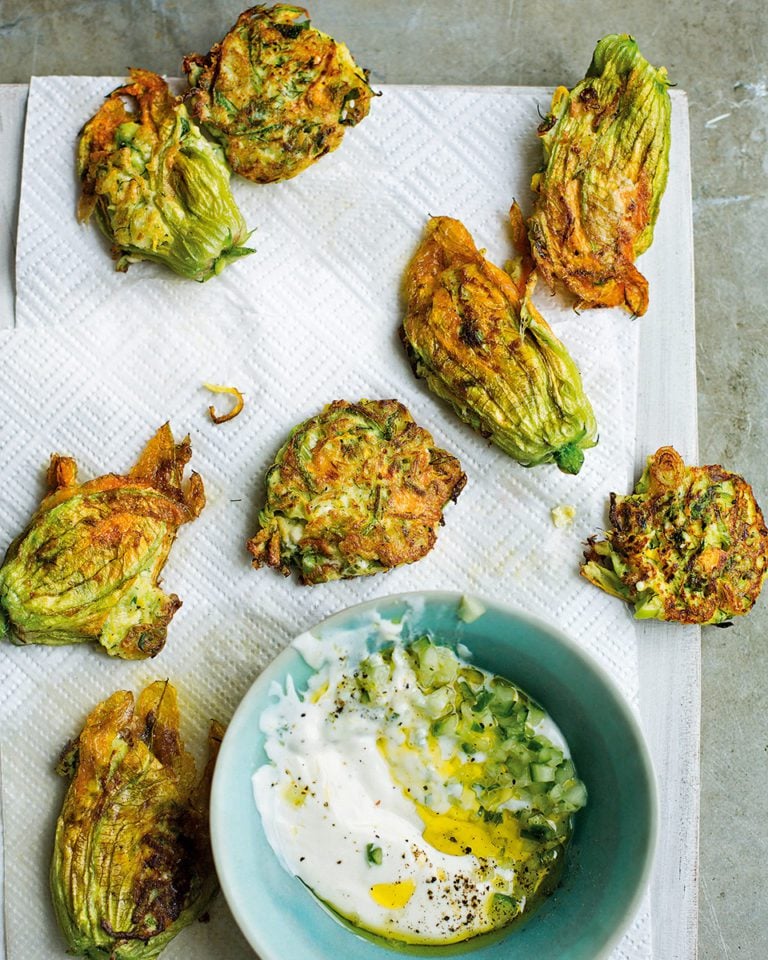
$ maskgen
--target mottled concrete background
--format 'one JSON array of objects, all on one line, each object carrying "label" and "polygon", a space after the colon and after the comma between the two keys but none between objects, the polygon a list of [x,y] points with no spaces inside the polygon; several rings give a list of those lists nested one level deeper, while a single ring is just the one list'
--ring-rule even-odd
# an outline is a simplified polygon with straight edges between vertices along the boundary
[{"label": "mottled concrete background", "polygon": [[[637,0],[632,4],[595,0],[387,0],[317,0],[310,8],[317,27],[346,40],[359,61],[371,68],[374,81],[393,83],[571,85],[583,75],[595,41],[606,32],[632,32],[649,60],[667,66],[671,78],[690,96],[695,231],[700,439],[702,462],[718,462],[748,477],[762,505],[768,506],[768,350],[764,320],[768,272],[768,160],[765,153],[768,118],[768,5],[762,0]],[[764,960],[768,955],[768,897],[766,893],[768,744],[767,597],[749,617],[729,630],[704,629],[700,953],[702,960]],[[241,11],[238,2],[179,0],[0,0],[0,82],[26,82],[32,74],[118,74],[130,65],[178,75],[182,53],[208,50]]]}]

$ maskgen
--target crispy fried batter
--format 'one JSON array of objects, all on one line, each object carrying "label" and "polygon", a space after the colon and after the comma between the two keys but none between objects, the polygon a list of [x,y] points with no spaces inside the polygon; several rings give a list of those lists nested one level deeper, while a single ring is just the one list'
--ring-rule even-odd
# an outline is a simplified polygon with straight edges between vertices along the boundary
[{"label": "crispy fried batter", "polygon": [[429,220],[424,238],[404,277],[408,307],[401,334],[416,375],[425,378],[430,389],[451,404],[459,417],[525,466],[554,462],[565,472],[577,474],[583,462],[583,450],[596,444],[596,423],[575,363],[530,300],[535,282],[519,208],[511,209],[512,226],[521,256],[511,275],[486,260],[463,225],[457,220],[443,216]]},{"label": "crispy fried batter", "polygon": [[367,115],[372,94],[366,71],[357,67],[347,47],[310,26],[307,11],[300,7],[278,4],[270,8],[258,5],[242,13],[231,31],[204,56],[193,54],[183,59],[191,88],[185,99],[191,112],[222,145],[233,171],[256,182],[263,183],[291,178],[340,145],[346,128],[357,124]]},{"label": "crispy fried batter", "polygon": [[645,313],[648,305],[648,283],[634,265],[635,259],[649,247],[667,179],[671,110],[666,70],[653,68],[640,54],[634,40],[627,35],[611,35],[599,41],[585,79],[569,92],[564,86],[555,90],[550,113],[538,129],[544,150],[544,169],[533,176],[532,187],[537,193],[535,211],[529,222],[529,235],[537,268],[550,287],[560,282],[577,297],[581,307],[622,306],[637,316]]},{"label": "crispy fried batter", "polygon": [[613,528],[602,541],[591,538],[580,573],[591,582],[634,606],[635,616],[692,624],[716,624],[749,612],[758,597],[768,571],[768,531],[750,486],[738,475],[725,471],[721,466],[687,467],[673,447],[662,447],[651,458],[632,496],[611,495],[610,517]]},{"label": "crispy fried batter", "polygon": [[56,914],[70,953],[88,957],[109,957],[115,960],[152,960],[182,928],[198,917],[206,908],[217,887],[210,849],[208,827],[208,799],[213,768],[224,729],[214,721],[209,731],[209,759],[201,780],[196,784],[195,762],[181,742],[175,689],[167,682],[156,682],[144,689],[136,704],[130,691],[118,691],[93,709],[76,741],[68,746],[57,769],[71,780],[57,824],[50,874],[51,888]]},{"label": "crispy fried batter", "polygon": [[[226,264],[253,251],[243,245],[249,234],[229,188],[230,174],[220,148],[206,139],[190,118],[181,100],[172,96],[164,79],[151,72],[133,69],[129,82],[112,92],[82,132],[78,149],[78,171],[83,185],[78,207],[78,219],[86,222],[94,212],[99,226],[111,243],[118,270],[125,271],[134,260],[149,259],[163,264],[181,275],[201,282],[220,272]],[[133,101],[137,109],[135,113],[128,110],[123,99]]]},{"label": "crispy fried batter", "polygon": [[267,504],[260,514],[261,531],[247,543],[256,568],[269,564],[288,576],[291,566],[298,568],[301,582],[309,584],[375,573],[422,558],[433,547],[447,501],[456,499],[467,480],[457,459],[445,451],[434,447],[431,435],[415,423],[404,406],[395,400],[377,401],[363,400],[355,404],[336,400],[319,414],[294,428],[267,475]]},{"label": "crispy fried batter", "polygon": [[24,532],[10,546],[0,571],[0,613],[14,643],[60,644],[98,640],[110,654],[129,660],[155,656],[164,646],[168,623],[182,603],[176,595],[165,595],[156,585],[179,526],[194,519],[204,507],[205,497],[201,476],[193,472],[185,486],[182,472],[191,455],[189,436],[176,445],[167,423],[152,438],[127,476],[109,474],[79,485],[75,460],[53,454],[48,473],[49,491]]},{"label": "crispy fried batter", "polygon": [[243,395],[236,387],[204,383],[203,386],[208,390],[214,393],[230,395],[233,399],[233,405],[228,411],[222,414],[217,414],[214,406],[210,405],[208,408],[209,415],[213,423],[218,425],[235,419],[242,411],[244,407],[244,399]]}]

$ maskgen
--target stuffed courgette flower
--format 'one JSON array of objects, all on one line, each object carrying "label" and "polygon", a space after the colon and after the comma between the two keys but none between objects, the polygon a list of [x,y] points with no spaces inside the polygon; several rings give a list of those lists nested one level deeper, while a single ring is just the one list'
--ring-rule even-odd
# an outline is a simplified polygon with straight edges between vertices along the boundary
[{"label": "stuffed courgette flower", "polygon": [[77,465],[72,458],[53,455],[48,472],[49,491],[24,532],[10,545],[0,571],[0,626],[16,644],[38,643],[56,645],[96,640],[112,655],[130,660],[155,656],[164,646],[168,624],[181,603],[177,596],[164,594],[157,583],[179,526],[196,518],[205,504],[202,479],[194,472],[185,486],[181,477],[192,452],[188,436],[177,446],[167,423],[159,429],[127,476],[109,474],[81,484],[77,480]]},{"label": "stuffed courgette flower", "polygon": [[185,99],[191,113],[222,145],[233,171],[255,182],[263,183],[290,179],[339,146],[347,128],[357,125],[368,113],[372,95],[366,71],[357,66],[347,46],[312,27],[305,8],[278,3],[272,7],[256,6],[243,12],[232,29],[207,55],[189,54],[183,63],[191,88]]},{"label": "stuffed courgette flower", "polygon": [[551,287],[558,281],[577,297],[582,307],[621,306],[637,316],[645,313],[648,305],[648,282],[633,263],[650,245],[668,175],[671,107],[666,69],[653,67],[641,55],[632,36],[608,35],[598,42],[586,77],[570,91],[562,86],[555,91],[549,116],[538,127],[544,151],[544,168],[533,177],[532,188],[537,192],[535,211],[529,222],[529,235],[537,269]]},{"label": "stuffed courgette flower", "polygon": [[[574,361],[530,300],[535,280],[528,255],[519,258],[511,275],[486,260],[465,227],[456,219],[439,217],[429,220],[425,236],[406,272],[407,313],[400,331],[415,374],[424,378],[433,392],[450,403],[458,416],[520,463],[529,466],[554,462],[565,473],[578,474],[584,459],[583,451],[597,443],[595,418]],[[517,249],[526,250],[525,231],[518,207],[512,207],[511,215]]]},{"label": "stuffed courgette flower", "polygon": [[171,683],[158,681],[148,686],[135,701],[132,693],[120,690],[92,709],[78,738],[68,745],[56,770],[71,780],[56,827],[50,882],[54,909],[70,954],[96,960],[154,960],[174,936],[204,912],[217,888],[209,842],[208,815],[210,785],[223,727],[212,721],[209,734],[209,758],[201,779],[196,783],[195,763],[180,738],[176,693]]},{"label": "stuffed courgette flower", "polygon": [[[83,127],[76,160],[83,187],[77,217],[86,222],[94,213],[99,227],[112,244],[112,253],[119,271],[125,271],[131,262],[146,259],[162,263],[178,274],[201,282],[219,273],[230,262],[254,251],[244,245],[250,233],[230,191],[230,173],[220,147],[206,139],[191,119],[180,99],[172,96],[164,79],[148,71],[133,69],[130,75],[130,82],[112,92],[94,117]],[[129,112],[123,98],[133,98],[138,111]]]}]

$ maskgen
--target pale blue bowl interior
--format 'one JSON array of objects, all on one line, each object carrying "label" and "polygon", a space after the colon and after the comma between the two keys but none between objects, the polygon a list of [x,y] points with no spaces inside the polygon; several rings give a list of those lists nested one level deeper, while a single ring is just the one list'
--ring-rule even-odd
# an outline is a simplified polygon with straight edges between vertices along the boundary
[{"label": "pale blue bowl interior", "polygon": [[487,612],[470,624],[458,618],[459,594],[431,592],[384,598],[342,611],[310,631],[324,637],[335,631],[366,629],[377,636],[376,618],[399,620],[406,612],[404,636],[413,638],[427,632],[439,640],[465,644],[477,665],[512,680],[539,701],[562,729],[590,798],[587,807],[577,815],[575,831],[561,885],[524,925],[511,927],[501,938],[472,941],[456,947],[401,948],[397,952],[355,935],[330,914],[300,881],[282,869],[266,840],[252,794],[251,775],[266,759],[259,722],[273,680],[283,685],[289,673],[301,690],[312,672],[292,647],[284,651],[259,677],[238,708],[224,738],[215,773],[211,801],[211,826],[215,860],[224,895],[246,938],[264,960],[341,960],[382,960],[405,953],[431,956],[466,953],[469,960],[596,960],[606,957],[635,913],[649,873],[655,838],[655,790],[649,758],[638,728],[618,691],[598,667],[555,629],[526,615],[482,600]]}]

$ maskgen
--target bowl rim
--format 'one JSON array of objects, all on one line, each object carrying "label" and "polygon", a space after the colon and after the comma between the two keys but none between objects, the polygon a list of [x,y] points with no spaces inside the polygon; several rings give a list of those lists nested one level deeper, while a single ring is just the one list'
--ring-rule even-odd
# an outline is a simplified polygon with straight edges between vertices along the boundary
[{"label": "bowl rim", "polygon": [[211,848],[221,890],[234,919],[245,939],[263,960],[285,960],[262,941],[259,928],[254,929],[248,917],[239,910],[227,870],[223,868],[220,839],[226,831],[226,818],[219,798],[225,766],[219,760],[228,756],[229,744],[234,742],[239,724],[250,711],[251,702],[267,695],[275,672],[281,672],[281,665],[302,657],[294,645],[296,639],[306,633],[312,633],[384,605],[417,600],[421,602],[458,605],[462,600],[474,600],[484,607],[483,613],[490,609],[523,622],[550,636],[594,674],[608,691],[623,717],[634,740],[643,774],[648,784],[648,838],[643,849],[643,861],[633,893],[626,904],[621,917],[592,960],[606,960],[627,930],[639,907],[648,887],[659,841],[659,811],[658,788],[654,765],[639,721],[634,710],[613,678],[603,666],[559,627],[539,616],[517,607],[468,591],[425,589],[388,594],[347,606],[313,623],[291,638],[279,653],[265,665],[243,696],[234,712],[223,737],[212,780],[209,811]]}]

